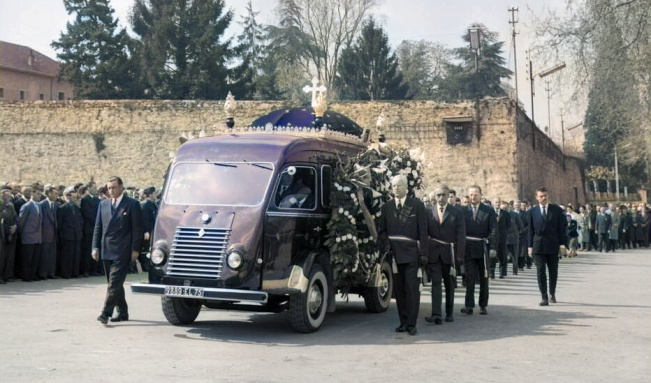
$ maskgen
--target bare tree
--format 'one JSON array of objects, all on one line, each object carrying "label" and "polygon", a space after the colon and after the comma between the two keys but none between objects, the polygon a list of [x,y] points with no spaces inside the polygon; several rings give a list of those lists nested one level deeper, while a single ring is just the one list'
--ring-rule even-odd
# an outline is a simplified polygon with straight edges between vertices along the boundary
[{"label": "bare tree", "polygon": [[360,29],[364,18],[374,6],[378,4],[379,0],[333,0],[325,1],[303,0],[279,0],[277,11],[283,26],[297,28],[310,38],[311,42],[306,48],[309,61],[318,78],[330,86],[335,78],[338,61],[341,50],[351,45],[355,36]]}]

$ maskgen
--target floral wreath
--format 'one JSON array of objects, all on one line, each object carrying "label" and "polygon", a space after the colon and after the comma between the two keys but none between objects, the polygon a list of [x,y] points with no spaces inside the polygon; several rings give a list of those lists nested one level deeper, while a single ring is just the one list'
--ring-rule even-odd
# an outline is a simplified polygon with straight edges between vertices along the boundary
[{"label": "floral wreath", "polygon": [[328,235],[325,244],[329,249],[333,273],[334,286],[344,293],[350,292],[351,287],[368,284],[377,263],[383,262],[385,254],[381,254],[377,244],[377,232],[374,220],[381,216],[381,207],[391,197],[390,192],[391,188],[390,177],[401,174],[406,176],[408,181],[408,193],[414,196],[414,191],[420,189],[423,184],[423,157],[419,149],[393,148],[383,143],[371,144],[369,149],[355,157],[340,161],[334,171],[334,186],[331,192],[332,217],[327,225]]}]

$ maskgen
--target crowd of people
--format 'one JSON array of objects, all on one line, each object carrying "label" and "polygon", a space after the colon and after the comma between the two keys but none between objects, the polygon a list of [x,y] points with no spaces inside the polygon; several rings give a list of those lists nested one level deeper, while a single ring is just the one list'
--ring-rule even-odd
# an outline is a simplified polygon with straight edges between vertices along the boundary
[{"label": "crowd of people", "polygon": [[[93,235],[100,201],[110,197],[106,186],[97,187],[96,183],[91,181],[87,183],[78,183],[72,186],[45,184],[38,182],[31,185],[23,185],[17,182],[0,183],[0,193],[2,200],[2,206],[0,210],[0,284],[18,280],[29,282],[59,278],[67,279],[106,275],[103,263],[91,257]],[[149,261],[146,256],[149,245],[149,237],[154,225],[157,213],[157,193],[155,187],[141,189],[130,187],[125,189],[124,194],[140,201],[143,218],[143,239],[139,259],[130,264],[130,273],[148,269]]]}]

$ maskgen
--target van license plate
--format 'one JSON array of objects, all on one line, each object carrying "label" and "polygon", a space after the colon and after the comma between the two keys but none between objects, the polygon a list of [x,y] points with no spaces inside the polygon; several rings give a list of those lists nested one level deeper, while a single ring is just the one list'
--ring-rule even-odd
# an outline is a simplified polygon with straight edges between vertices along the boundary
[{"label": "van license plate", "polygon": [[177,296],[200,297],[204,297],[204,290],[203,288],[183,286],[165,286],[164,294],[168,296]]}]

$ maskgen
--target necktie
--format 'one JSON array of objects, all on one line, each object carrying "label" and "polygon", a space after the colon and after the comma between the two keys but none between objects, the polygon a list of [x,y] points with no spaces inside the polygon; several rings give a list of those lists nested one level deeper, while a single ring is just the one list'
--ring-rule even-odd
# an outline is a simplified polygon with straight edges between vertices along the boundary
[{"label": "necktie", "polygon": [[443,217],[444,208],[443,207],[439,207],[439,219],[442,223]]},{"label": "necktie", "polygon": [[401,211],[402,207],[402,205],[400,201],[401,200],[398,200],[397,205],[397,210],[400,211]]},{"label": "necktie", "polygon": [[544,204],[542,207],[543,218],[546,219],[546,207]]},{"label": "necktie", "polygon": [[112,215],[115,211],[116,207],[116,200],[113,200],[111,205],[111,209]]},{"label": "necktie", "polygon": [[472,205],[473,216],[473,220],[476,219],[477,210],[477,206],[476,205]]}]

